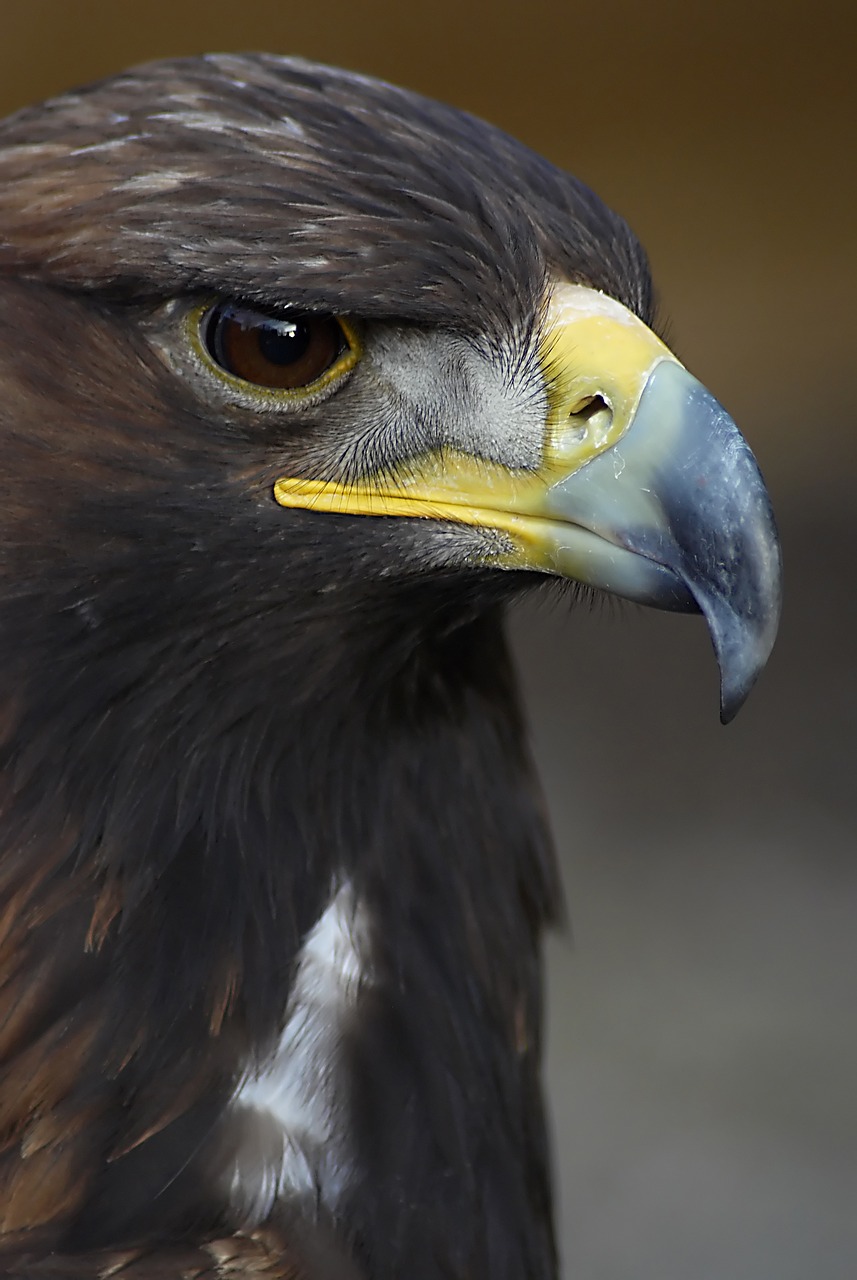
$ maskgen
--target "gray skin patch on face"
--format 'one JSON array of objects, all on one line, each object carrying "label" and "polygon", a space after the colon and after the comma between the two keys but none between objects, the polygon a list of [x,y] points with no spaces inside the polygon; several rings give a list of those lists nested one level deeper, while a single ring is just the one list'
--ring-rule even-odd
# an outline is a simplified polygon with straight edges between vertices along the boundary
[{"label": "gray skin patch on face", "polygon": [[272,480],[282,475],[337,482],[359,482],[378,474],[402,479],[412,470],[418,474],[421,458],[439,451],[456,451],[515,470],[535,470],[542,464],[549,396],[539,354],[540,333],[537,322],[520,332],[468,335],[457,331],[381,322],[356,324],[362,355],[352,372],[318,392],[295,396],[259,395],[253,385],[224,377],[190,340],[186,304],[175,301],[138,321],[150,345],[219,420],[228,418],[249,438],[266,439]]},{"label": "gray skin patch on face", "polygon": [[418,420],[422,429],[420,434],[425,451],[442,447],[460,451],[513,468],[534,469],[541,463],[547,407],[547,394],[533,337],[528,335],[496,349],[457,333],[378,326],[366,353],[366,362],[378,388],[395,407],[395,415],[402,423]]}]

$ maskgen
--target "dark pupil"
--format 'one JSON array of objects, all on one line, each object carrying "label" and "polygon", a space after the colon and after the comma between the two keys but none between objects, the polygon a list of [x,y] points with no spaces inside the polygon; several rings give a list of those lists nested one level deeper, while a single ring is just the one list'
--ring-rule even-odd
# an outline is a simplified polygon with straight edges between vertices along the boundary
[{"label": "dark pupil", "polygon": [[280,366],[286,366],[302,358],[307,352],[311,339],[309,324],[298,321],[282,321],[258,326],[257,331],[257,338],[260,355],[269,363]]}]

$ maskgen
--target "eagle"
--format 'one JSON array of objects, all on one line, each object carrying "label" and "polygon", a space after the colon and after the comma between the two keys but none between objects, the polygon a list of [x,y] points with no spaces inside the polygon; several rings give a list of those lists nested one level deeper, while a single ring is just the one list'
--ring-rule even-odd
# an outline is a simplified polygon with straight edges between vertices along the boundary
[{"label": "eagle", "polygon": [[720,666],[722,718],[734,716],[768,657],[778,620],[780,560],[772,511],[756,463],[730,416],[658,337],[647,257],[627,225],[580,182],[487,123],[389,84],[296,58],[230,54],[154,62],[15,114],[0,125],[0,1097],[0,1275],[137,1280],[263,1276],[291,1280],[543,1280],[556,1276],[548,1145],[540,1081],[542,933],[557,915],[558,881],[502,626],[508,604],[535,587],[611,595],[704,616]]}]

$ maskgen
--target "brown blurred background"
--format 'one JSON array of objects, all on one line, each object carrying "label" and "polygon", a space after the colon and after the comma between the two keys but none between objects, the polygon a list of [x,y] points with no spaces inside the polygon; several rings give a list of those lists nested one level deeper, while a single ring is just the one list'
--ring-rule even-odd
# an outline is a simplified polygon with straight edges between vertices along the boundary
[{"label": "brown blurred background", "polygon": [[700,622],[614,608],[570,617],[566,608],[526,607],[515,619],[515,637],[565,873],[574,931],[550,945],[550,1082],[555,1123],[564,1273],[571,1280],[849,1280],[857,1276],[857,780],[854,769],[857,710],[854,501],[857,455],[855,401],[857,241],[857,13],[851,5],[677,0],[491,0],[273,2],[3,0],[0,105],[5,111],[143,59],[208,50],[263,48],[326,60],[392,79],[486,116],[584,178],[628,218],[650,250],[674,345],[744,427],[768,477],[784,536],[787,594],[782,636],[768,672],[738,721],[725,731],[717,723],[715,669]]}]

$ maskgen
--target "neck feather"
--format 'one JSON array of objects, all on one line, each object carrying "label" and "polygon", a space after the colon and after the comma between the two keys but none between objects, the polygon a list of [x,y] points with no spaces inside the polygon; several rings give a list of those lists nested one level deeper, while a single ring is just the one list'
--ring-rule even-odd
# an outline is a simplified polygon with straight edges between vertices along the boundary
[{"label": "neck feather", "polygon": [[553,1265],[539,1087],[539,934],[556,899],[551,858],[528,766],[499,619],[493,611],[461,627],[433,626],[418,641],[400,635],[386,657],[376,645],[340,644],[335,660],[311,642],[252,672],[235,664],[230,647],[173,653],[119,646],[71,677],[68,666],[16,701],[6,741],[6,882],[12,897],[33,909],[11,938],[20,962],[15,980],[36,992],[29,1029],[0,1048],[10,1062],[52,1022],[71,1018],[79,1037],[80,1074],[56,1101],[67,1109],[89,1100],[93,1119],[74,1147],[81,1164],[67,1241],[77,1247],[118,1241],[165,1224],[174,1231],[229,1217],[211,1170],[230,1145],[223,1119],[246,1064],[265,1060],[283,1032],[298,956],[339,884],[347,884],[363,914],[373,977],[342,1036],[341,1106],[348,1128],[354,1171],[334,1210],[374,1278],[396,1274],[404,1257],[415,1274],[434,1274],[427,1241],[446,1237],[464,1274],[548,1276]]}]

